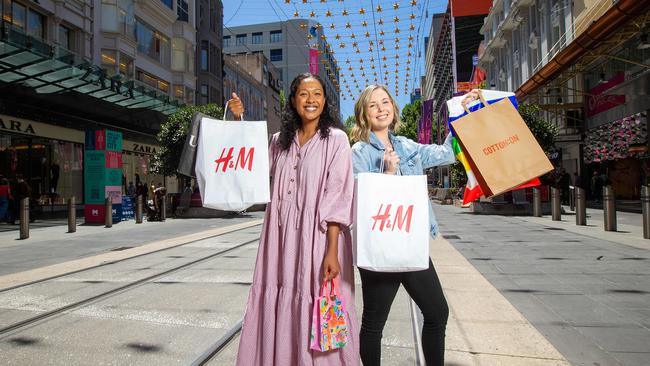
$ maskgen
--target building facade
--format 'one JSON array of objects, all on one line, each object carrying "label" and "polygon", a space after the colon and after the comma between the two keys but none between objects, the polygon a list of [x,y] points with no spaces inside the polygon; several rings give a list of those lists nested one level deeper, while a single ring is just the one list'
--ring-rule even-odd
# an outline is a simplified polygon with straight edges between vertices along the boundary
[{"label": "building facade", "polygon": [[[558,126],[559,134],[556,139],[557,151],[555,165],[566,170],[572,177],[579,176],[582,182],[589,182],[593,176],[606,175],[619,198],[639,198],[641,185],[649,182],[650,170],[647,139],[650,77],[647,66],[650,62],[650,45],[647,40],[650,21],[650,1],[613,1],[519,0],[496,0],[482,28],[487,49],[479,61],[486,70],[490,84],[501,90],[515,91],[519,100],[539,104],[546,119]],[[598,197],[598,192],[591,192],[592,197]]]},{"label": "building facade", "polygon": [[94,3],[76,0],[54,1],[47,0],[33,1],[12,0],[1,2],[0,9],[3,15],[0,26],[0,154],[0,174],[12,180],[22,178],[29,184],[34,204],[54,204],[62,210],[66,199],[74,195],[80,204],[84,204],[84,136],[88,130],[107,129],[121,132],[124,137],[122,155],[122,181],[124,186],[138,175],[145,183],[166,181],[170,192],[176,191],[175,180],[151,174],[149,162],[158,147],[155,137],[166,117],[184,104],[193,102],[196,82],[193,57],[196,39],[193,17],[182,18],[182,6],[194,10],[193,1],[157,1],[104,0]]},{"label": "building facade", "polygon": [[[221,0],[197,0],[198,5],[196,10],[197,22],[196,39],[197,51],[196,64],[197,84],[196,88],[197,92],[197,104],[201,104],[214,103],[222,106],[224,102],[223,85],[223,51],[222,47],[223,27],[223,6]],[[227,100],[229,95],[225,95]]]},{"label": "building facade", "polygon": [[250,25],[228,28],[224,30],[223,41],[224,53],[229,54],[262,53],[279,70],[280,80],[282,81],[284,94],[288,97],[291,82],[298,74],[317,69],[319,74],[326,83],[325,87],[337,114],[340,110],[340,104],[338,88],[339,82],[339,74],[335,59],[330,52],[323,52],[327,49],[321,26],[314,21],[303,19],[293,19],[288,21]]},{"label": "building facade", "polygon": [[233,92],[237,92],[246,108],[245,119],[250,120],[262,120],[267,121],[267,132],[271,135],[280,130],[281,117],[280,98],[280,92],[282,88],[282,84],[279,78],[279,72],[271,62],[261,53],[254,54],[225,55],[224,60],[225,67],[224,92],[227,96]]}]

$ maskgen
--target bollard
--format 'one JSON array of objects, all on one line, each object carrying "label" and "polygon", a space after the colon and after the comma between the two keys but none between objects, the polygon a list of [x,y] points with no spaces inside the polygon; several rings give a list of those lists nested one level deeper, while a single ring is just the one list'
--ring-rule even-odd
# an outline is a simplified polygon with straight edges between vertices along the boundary
[{"label": "bollard", "polygon": [[561,221],[561,209],[560,196],[561,192],[559,188],[551,187],[551,201],[552,220],[555,221]]},{"label": "bollard", "polygon": [[576,217],[576,225],[582,226],[586,226],[586,193],[584,189],[577,187],[575,189]]},{"label": "bollard", "polygon": [[617,231],[616,212],[615,199],[615,195],[614,190],[610,185],[603,187],[603,197],[604,231]]},{"label": "bollard", "polygon": [[167,199],[166,196],[162,196],[160,204],[161,204],[161,208],[160,219],[161,221],[165,221],[166,219],[166,212],[167,202],[166,204]]},{"label": "bollard", "polygon": [[67,203],[68,207],[68,233],[72,233],[76,232],[76,213],[75,200],[75,196],[73,196],[69,198]]},{"label": "bollard", "polygon": [[542,216],[541,207],[541,193],[539,188],[535,187],[533,189],[533,216],[537,217],[541,217]]},{"label": "bollard", "polygon": [[112,204],[111,197],[107,197],[105,200],[105,227],[107,228],[111,228],[113,223],[112,216]]},{"label": "bollard", "polygon": [[650,239],[650,186],[643,186],[641,193],[642,214],[643,226],[643,235],[644,239]]},{"label": "bollard", "polygon": [[29,219],[30,221],[29,212],[29,198],[24,198],[20,200],[19,206],[20,204],[19,210],[20,210],[19,214],[20,222],[20,233],[19,239],[29,239]]},{"label": "bollard", "polygon": [[570,185],[569,192],[569,203],[570,209],[571,211],[575,211],[575,191],[577,187],[571,186]]},{"label": "bollard", "polygon": [[136,201],[136,209],[135,216],[136,224],[141,224],[143,221],[143,206],[142,195],[138,195]]}]

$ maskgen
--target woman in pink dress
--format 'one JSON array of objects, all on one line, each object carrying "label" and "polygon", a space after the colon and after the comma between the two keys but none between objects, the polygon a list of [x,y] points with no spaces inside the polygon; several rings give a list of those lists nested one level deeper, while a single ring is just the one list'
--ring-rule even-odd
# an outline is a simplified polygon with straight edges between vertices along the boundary
[{"label": "woman in pink dress", "polygon": [[[281,131],[273,135],[269,148],[271,183],[271,200],[267,206],[259,246],[253,281],[250,291],[240,339],[237,366],[267,366],[358,365],[358,330],[354,307],[354,276],[351,249],[351,238],[348,228],[352,220],[353,181],[351,151],[347,136],[329,102],[322,78],[305,72],[292,81],[290,94],[283,112]],[[340,291],[346,302],[348,314],[348,343],[343,348],[325,352],[311,351],[310,344],[313,304],[323,281],[339,276]],[[243,106],[235,93],[229,103],[230,109],[237,120],[243,112]]]}]

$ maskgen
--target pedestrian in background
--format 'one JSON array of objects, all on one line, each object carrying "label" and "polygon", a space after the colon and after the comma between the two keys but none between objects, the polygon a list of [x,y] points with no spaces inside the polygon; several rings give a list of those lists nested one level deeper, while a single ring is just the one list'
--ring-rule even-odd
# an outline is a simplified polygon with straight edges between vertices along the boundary
[{"label": "pedestrian in background", "polygon": [[[354,304],[354,288],[351,238],[348,228],[352,218],[353,182],[350,145],[337,114],[332,107],[323,80],[318,76],[305,73],[297,76],[292,82],[282,118],[281,131],[273,135],[269,147],[269,162],[271,178],[271,200],[267,205],[259,246],[253,281],[249,295],[239,346],[237,365],[246,366],[358,365],[357,327]],[[344,347],[320,353],[310,350],[313,304],[325,280],[332,280],[338,276],[340,292],[346,303],[348,315],[348,342]],[[235,93],[228,104],[236,120],[243,114],[243,106]]]},{"label": "pedestrian in background", "polygon": [[8,219],[9,203],[11,199],[11,191],[8,179],[4,177],[0,177],[0,222],[6,222]]},{"label": "pedestrian in background", "polygon": [[[421,310],[424,318],[422,333],[422,346],[427,366],[442,366],[444,362],[445,333],[449,310],[441,285],[431,260],[429,258],[429,268],[425,270],[406,272],[378,272],[359,268],[362,283],[363,303],[363,311],[360,338],[360,354],[364,366],[379,366],[381,361],[381,341],[385,324],[394,298],[401,284]],[[353,139],[357,142],[352,146],[354,174],[365,172],[375,172],[402,175],[422,175],[424,169],[454,163],[455,159],[450,136],[445,139],[443,145],[428,144],[420,144],[402,136],[395,136],[394,131],[400,127],[399,108],[385,86],[371,85],[364,90],[355,104],[355,125],[352,131]],[[439,230],[429,201],[430,233],[434,238]],[[404,243],[396,243],[397,250]]]},{"label": "pedestrian in background", "polygon": [[133,199],[134,197],[135,199],[136,192],[136,188],[133,183],[134,182],[130,181],[128,186],[126,192],[129,197]]}]

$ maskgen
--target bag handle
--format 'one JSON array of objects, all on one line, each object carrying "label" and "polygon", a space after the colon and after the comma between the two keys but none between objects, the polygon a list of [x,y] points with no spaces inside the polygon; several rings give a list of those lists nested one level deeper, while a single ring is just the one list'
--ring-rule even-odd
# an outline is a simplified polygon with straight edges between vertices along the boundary
[{"label": "bag handle", "polygon": [[[222,119],[225,121],[226,120],[226,116],[228,109],[228,105],[229,101],[227,101],[224,108],[224,114]],[[240,116],[240,120],[243,121],[243,112]]]},{"label": "bag handle", "polygon": [[[488,104],[486,100],[483,95],[482,91],[479,89],[477,89],[477,93],[480,101],[486,108],[488,105]],[[471,113],[468,106],[467,105],[463,105],[461,101],[461,105],[462,105],[464,110],[469,114]]]},{"label": "bag handle", "polygon": [[[380,169],[379,173],[382,174],[384,173],[384,159],[382,155],[380,165]],[[397,175],[402,175],[401,172],[401,168],[400,170],[399,164],[397,168],[399,174]]]},{"label": "bag handle", "polygon": [[339,292],[338,278],[334,278],[334,279],[328,281],[328,280],[323,281],[321,285],[320,296],[325,296],[328,285],[329,284],[331,284],[330,290],[328,294],[328,298],[333,293],[337,295],[337,297],[341,298],[340,291]]}]

